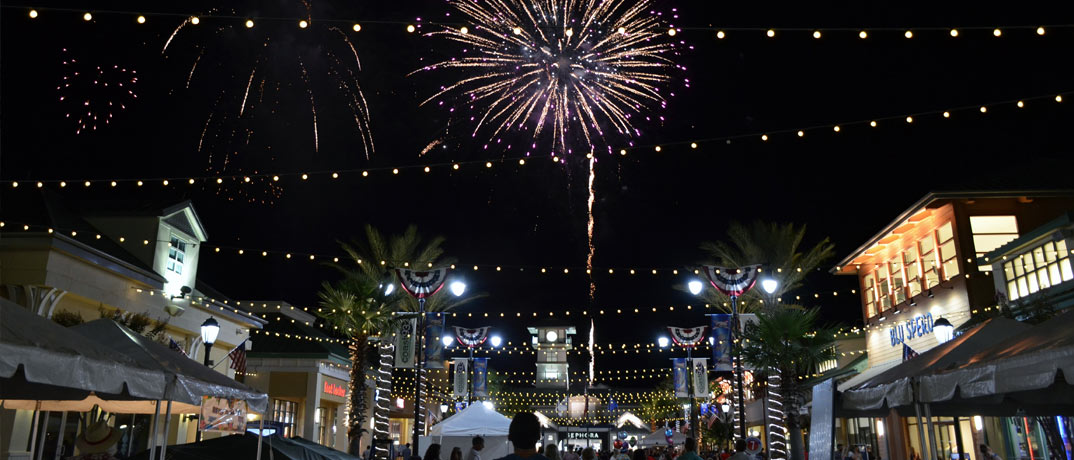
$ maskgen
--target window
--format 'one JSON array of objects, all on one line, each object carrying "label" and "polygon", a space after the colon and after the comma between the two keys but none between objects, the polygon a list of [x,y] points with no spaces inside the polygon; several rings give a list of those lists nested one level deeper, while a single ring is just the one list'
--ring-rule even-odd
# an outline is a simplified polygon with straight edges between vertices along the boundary
[{"label": "window", "polygon": [[335,410],[331,408],[323,406],[317,409],[318,431],[318,442],[323,445],[330,446],[334,444],[332,437],[332,433],[335,423]]},{"label": "window", "polygon": [[918,253],[916,248],[912,247],[903,253],[903,260],[906,282],[910,296],[919,295],[922,291],[921,286],[919,269],[920,265],[918,261]]},{"label": "window", "polygon": [[897,258],[889,264],[890,268],[893,297],[892,305],[898,305],[905,301],[905,288],[904,277],[900,262]]},{"label": "window", "polygon": [[1048,242],[1025,253],[1012,258],[1003,264],[1003,269],[1007,284],[1007,296],[1011,301],[1070,280],[1074,278],[1071,265],[1070,254],[1065,239],[1055,242]]},{"label": "window", "polygon": [[944,280],[948,280],[959,274],[959,269],[957,256],[955,246],[955,240],[952,229],[952,225],[949,221],[939,228],[936,232],[936,238],[939,251],[939,256],[943,270],[943,274]]},{"label": "window", "polygon": [[166,265],[167,270],[171,271],[177,274],[181,275],[183,271],[183,266],[185,258],[186,242],[182,241],[176,235],[171,235],[169,247],[169,258]]},{"label": "window", "polygon": [[929,289],[939,284],[938,266],[935,249],[935,244],[933,236],[929,235],[918,242],[919,252],[921,256],[920,260],[921,266],[921,271],[923,275],[924,288]]},{"label": "window", "polygon": [[887,310],[892,307],[890,295],[891,294],[889,280],[888,282],[889,274],[887,264],[883,264],[877,271],[878,286],[879,290],[878,295],[880,303],[880,311],[882,312]]},{"label": "window", "polygon": [[281,423],[283,427],[282,435],[288,438],[292,437],[294,433],[294,426],[296,403],[284,400],[274,400],[272,409],[273,421]]},{"label": "window", "polygon": [[[970,216],[970,223],[975,254],[975,258],[981,258],[986,254],[1019,237],[1016,216]],[[977,266],[979,270],[984,271],[992,270],[990,264]]]},{"label": "window", "polygon": [[392,440],[396,443],[401,442],[402,424],[400,421],[390,421],[390,436]]},{"label": "window", "polygon": [[863,293],[867,314],[867,318],[871,318],[877,315],[875,281],[873,273],[863,277]]}]

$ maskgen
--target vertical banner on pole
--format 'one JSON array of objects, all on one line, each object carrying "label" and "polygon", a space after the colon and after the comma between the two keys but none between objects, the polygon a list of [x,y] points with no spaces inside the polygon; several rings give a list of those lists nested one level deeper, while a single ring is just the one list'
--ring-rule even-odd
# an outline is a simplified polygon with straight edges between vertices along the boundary
[{"label": "vertical banner on pole", "polygon": [[687,362],[686,358],[673,358],[673,378],[675,393],[675,397],[689,397],[688,384],[687,380],[689,373],[687,367]]},{"label": "vertical banner on pole", "polygon": [[417,318],[410,318],[399,322],[397,327],[395,341],[395,348],[396,352],[395,359],[395,368],[411,368],[415,367],[415,331],[417,327]]},{"label": "vertical banner on pole", "polygon": [[444,347],[441,339],[443,335],[444,325],[444,318],[443,313],[427,314],[425,334],[426,335],[424,352],[425,354],[425,369],[443,369],[443,355]]},{"label": "vertical banner on pole", "polygon": [[692,358],[692,373],[694,393],[693,397],[698,398],[708,398],[710,394],[709,390],[707,362],[708,358]]},{"label": "vertical banner on pole", "polygon": [[835,391],[833,379],[828,379],[813,386],[813,393],[811,423],[809,433],[808,455],[811,460],[832,460],[834,445],[834,405]]},{"label": "vertical banner on pole", "polygon": [[464,398],[467,396],[468,364],[468,358],[454,358],[453,397],[460,398]]},{"label": "vertical banner on pole", "polygon": [[733,368],[732,363],[731,340],[731,331],[732,315],[728,314],[715,314],[710,316],[711,322],[713,370],[718,371],[731,371]]},{"label": "vertical banner on pole", "polygon": [[487,397],[487,364],[488,358],[474,358],[473,363],[473,375],[474,379],[473,386],[474,397]]}]

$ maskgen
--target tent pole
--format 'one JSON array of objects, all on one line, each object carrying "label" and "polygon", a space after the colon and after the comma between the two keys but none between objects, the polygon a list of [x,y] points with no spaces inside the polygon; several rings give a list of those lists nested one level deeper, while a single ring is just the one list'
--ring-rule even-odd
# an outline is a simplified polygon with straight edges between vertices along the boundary
[{"label": "tent pole", "polygon": [[40,414],[40,401],[35,401],[35,407],[34,414],[32,420],[32,429],[30,439],[30,458],[34,458],[36,452],[37,442],[37,438],[38,422]]},{"label": "tent pole", "polygon": [[928,449],[926,448],[927,442],[923,424],[924,424],[921,413],[921,403],[915,403],[916,423],[918,430],[920,446],[925,460],[932,460],[931,455],[928,455]]},{"label": "tent pole", "polygon": [[155,410],[150,424],[149,445],[150,455],[150,459],[156,456],[157,434],[157,421],[159,414],[159,406],[160,400],[156,400],[154,403]]},{"label": "tent pole", "polygon": [[169,430],[170,424],[170,419],[172,406],[172,402],[173,401],[169,400],[166,407],[164,430],[163,432],[164,438],[161,447],[160,460],[164,460],[168,441]]},{"label": "tent pole", "polygon": [[259,460],[261,459],[262,446],[263,438],[263,430],[264,414],[261,415],[259,422],[258,440],[257,449],[257,455],[256,459]]},{"label": "tent pole", "polygon": [[134,441],[133,437],[135,432],[136,414],[131,414],[131,421],[130,428],[128,434],[128,442],[127,457],[130,457],[132,452]]},{"label": "tent pole", "polygon": [[934,458],[938,458],[938,447],[936,444],[935,431],[932,419],[930,404],[924,403],[924,411],[928,428],[929,442],[932,449]]},{"label": "tent pole", "polygon": [[67,411],[62,412],[60,425],[56,447],[54,456],[54,460],[59,460],[61,456],[62,445],[65,433],[65,429],[67,418]]},{"label": "tent pole", "polygon": [[33,458],[36,460],[40,460],[43,455],[43,451],[45,446],[45,442],[47,437],[48,425],[50,419],[51,411],[47,411],[46,410],[42,425],[40,436],[39,434],[40,440],[35,442],[39,443],[41,449],[36,449],[36,456]]}]

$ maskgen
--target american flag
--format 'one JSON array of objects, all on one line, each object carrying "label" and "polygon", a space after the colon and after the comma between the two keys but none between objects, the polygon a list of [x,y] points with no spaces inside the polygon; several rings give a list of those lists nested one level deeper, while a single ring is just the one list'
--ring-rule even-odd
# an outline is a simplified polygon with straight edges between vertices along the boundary
[{"label": "american flag", "polygon": [[246,370],[246,352],[245,348],[246,340],[245,340],[228,354],[228,355],[231,360],[230,368],[236,370],[236,373],[245,374]]},{"label": "american flag", "polygon": [[185,356],[189,357],[185,351],[179,343],[178,343],[173,339],[169,338],[170,343],[169,344],[169,348],[178,352],[184,355]]},{"label": "american flag", "polygon": [[914,350],[904,343],[903,352],[903,360],[904,362],[908,360],[918,356],[918,352],[914,351]]}]

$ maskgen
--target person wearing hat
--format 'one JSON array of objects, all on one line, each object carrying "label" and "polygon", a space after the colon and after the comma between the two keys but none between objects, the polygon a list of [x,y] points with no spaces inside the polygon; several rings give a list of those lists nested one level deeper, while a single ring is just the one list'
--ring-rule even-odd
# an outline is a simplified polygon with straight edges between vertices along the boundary
[{"label": "person wearing hat", "polygon": [[107,424],[107,418],[103,418],[88,426],[77,438],[75,444],[76,450],[80,455],[68,458],[72,460],[112,460],[116,458],[112,454],[114,450],[113,448],[121,437],[121,432]]}]

